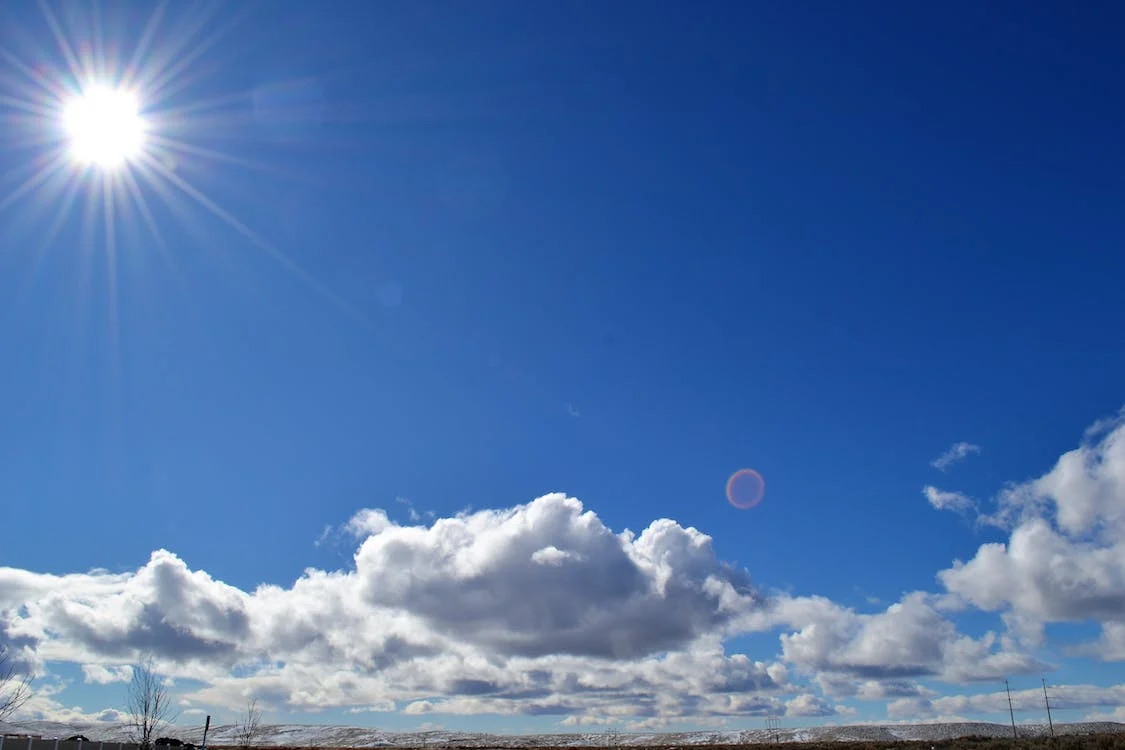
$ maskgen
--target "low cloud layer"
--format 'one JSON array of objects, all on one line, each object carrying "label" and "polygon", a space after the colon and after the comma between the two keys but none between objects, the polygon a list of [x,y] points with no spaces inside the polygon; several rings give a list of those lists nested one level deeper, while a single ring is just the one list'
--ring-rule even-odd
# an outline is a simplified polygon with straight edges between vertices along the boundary
[{"label": "low cloud layer", "polygon": [[[708,535],[661,519],[638,534],[613,532],[577,500],[556,493],[508,510],[487,510],[415,525],[396,525],[382,510],[362,510],[345,527],[361,539],[349,572],[309,570],[289,588],[267,585],[247,593],[191,568],[171,551],[159,550],[134,574],[96,572],[61,577],[0,568],[0,619],[9,637],[40,663],[69,662],[81,665],[86,682],[105,684],[129,679],[128,664],[151,652],[164,672],[206,683],[187,698],[210,705],[236,705],[250,693],[281,709],[310,710],[336,707],[454,713],[589,714],[591,706],[629,706],[634,717],[717,716],[812,710],[807,700],[789,707],[779,696],[792,692],[784,665],[726,653],[722,639],[738,619],[768,607],[746,572],[717,560]],[[732,697],[743,692],[759,696],[753,703]]]},{"label": "low cloud layer", "polygon": [[[927,698],[905,698],[892,702],[888,707],[888,717],[900,719],[915,719],[932,718],[940,716],[1007,713],[1009,709],[1009,695],[1004,690],[972,695],[948,695],[931,699]],[[1125,705],[1125,685],[1102,687],[1090,685],[1050,686],[1048,692],[1052,711],[1103,709],[1116,709]],[[1044,695],[1042,689],[1026,689],[1011,691],[1011,706],[1017,714],[1031,714],[1038,720],[1045,710]]]},{"label": "low cloud layer", "polygon": [[[246,592],[192,568],[172,551],[158,550],[136,572],[51,575],[0,567],[0,638],[21,662],[46,674],[53,663],[71,662],[87,683],[109,685],[129,680],[131,663],[150,653],[167,675],[199,681],[182,695],[185,709],[239,706],[251,695],[278,712],[335,709],[433,714],[511,714],[554,717],[564,726],[620,724],[636,728],[754,716],[847,717],[850,701],[886,703],[889,719],[993,712],[989,697],[943,696],[928,685],[961,685],[1045,672],[1054,668],[1040,654],[1051,622],[1095,620],[1103,628],[1099,638],[1077,647],[1085,654],[1113,662],[1125,658],[1125,426],[1118,420],[1103,424],[1041,478],[1005,489],[984,521],[1006,529],[1007,541],[982,545],[967,562],[956,561],[938,576],[943,592],[911,592],[881,612],[860,612],[819,596],[795,596],[762,589],[747,572],[717,559],[708,535],[663,518],[638,533],[613,531],[576,499],[554,493],[517,507],[400,524],[378,509],[363,509],[341,528],[355,538],[354,565],[343,571],[308,570],[290,586],[264,585]],[[1058,698],[1109,714],[1125,703],[1120,689],[1071,687]],[[967,606],[999,614],[996,630],[970,636],[957,629],[956,614]],[[775,633],[773,652],[750,655],[730,649],[731,638],[750,633]],[[927,486],[925,494],[935,507],[977,512],[963,495]],[[42,691],[30,706],[37,716],[76,718]]]}]

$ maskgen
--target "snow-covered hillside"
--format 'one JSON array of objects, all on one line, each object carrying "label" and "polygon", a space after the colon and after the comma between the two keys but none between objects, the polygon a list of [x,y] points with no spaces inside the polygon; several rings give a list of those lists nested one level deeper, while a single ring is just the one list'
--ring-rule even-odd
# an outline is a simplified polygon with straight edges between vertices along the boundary
[{"label": "snow-covered hillside", "polygon": [[[575,747],[736,744],[774,741],[775,732],[765,729],[734,731],[706,731],[683,733],[617,733],[612,735],[602,732],[519,735],[502,735],[445,731],[403,733],[347,726],[282,724],[265,726],[255,744],[265,746],[311,747],[335,748],[396,747],[439,748],[452,746],[490,748]],[[799,729],[779,729],[776,734],[782,742],[849,741],[943,740],[966,736],[1011,737],[1011,725],[987,723],[920,723],[914,724],[829,726]],[[48,738],[83,734],[93,741],[128,741],[128,728],[121,724],[99,723],[23,722],[0,726],[4,732],[39,735]],[[1110,722],[1055,724],[1056,733],[1089,733],[1125,732],[1125,724]],[[212,726],[208,739],[209,746],[234,744],[235,725]],[[196,744],[202,741],[202,726],[187,726],[182,723],[165,733]],[[1020,736],[1040,736],[1048,733],[1047,725],[1019,725]]]}]

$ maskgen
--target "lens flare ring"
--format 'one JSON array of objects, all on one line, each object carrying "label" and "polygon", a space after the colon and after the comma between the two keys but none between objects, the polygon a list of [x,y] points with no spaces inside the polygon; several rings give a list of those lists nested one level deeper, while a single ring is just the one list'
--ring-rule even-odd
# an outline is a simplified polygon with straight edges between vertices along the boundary
[{"label": "lens flare ring", "polygon": [[745,468],[737,471],[731,475],[726,484],[726,497],[731,505],[741,510],[747,510],[755,507],[763,500],[765,489],[765,483],[763,477],[755,469]]}]

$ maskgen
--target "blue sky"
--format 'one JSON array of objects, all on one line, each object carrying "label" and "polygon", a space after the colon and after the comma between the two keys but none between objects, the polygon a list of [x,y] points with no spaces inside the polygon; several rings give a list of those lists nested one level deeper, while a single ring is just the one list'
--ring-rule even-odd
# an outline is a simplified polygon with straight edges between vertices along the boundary
[{"label": "blue sky", "polygon": [[[1003,678],[1028,691],[1044,676],[1075,704],[1068,717],[1125,714],[1117,663],[1125,657],[1125,433],[1118,418],[1125,396],[1123,180],[1120,7],[1109,3],[913,4],[384,2],[190,5],[9,3],[0,8],[0,102],[5,118],[0,157],[0,494],[4,504],[0,636],[41,687],[27,715],[79,719],[122,707],[122,668],[149,652],[173,678],[184,710],[224,715],[258,694],[272,719],[528,731],[564,727],[760,726],[766,712],[793,724],[967,716],[996,719]],[[83,86],[119,84],[128,69],[151,129],[142,154],[115,171],[73,163],[58,114]],[[726,478],[742,467],[762,472],[767,492],[758,507],[738,511],[723,497]],[[72,71],[67,49],[97,72]]]}]

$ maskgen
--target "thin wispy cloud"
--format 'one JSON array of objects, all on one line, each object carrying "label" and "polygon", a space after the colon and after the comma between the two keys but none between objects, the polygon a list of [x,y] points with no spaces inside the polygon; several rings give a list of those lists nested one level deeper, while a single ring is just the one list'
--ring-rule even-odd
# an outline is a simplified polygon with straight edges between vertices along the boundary
[{"label": "thin wispy cloud", "polygon": [[971,498],[960,492],[942,490],[932,485],[928,485],[923,488],[923,494],[932,507],[938,510],[948,510],[961,513],[965,513],[976,508],[976,504]]},{"label": "thin wispy cloud", "polygon": [[421,521],[422,516],[415,508],[412,502],[407,497],[397,497],[395,502],[406,507],[409,520],[413,522]]},{"label": "thin wispy cloud", "polygon": [[962,461],[971,455],[980,453],[981,449],[980,446],[962,441],[954,444],[946,451],[931,462],[931,466],[945,472],[950,467]]}]

